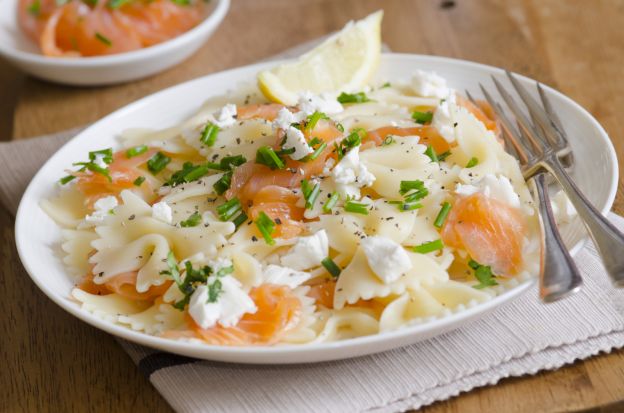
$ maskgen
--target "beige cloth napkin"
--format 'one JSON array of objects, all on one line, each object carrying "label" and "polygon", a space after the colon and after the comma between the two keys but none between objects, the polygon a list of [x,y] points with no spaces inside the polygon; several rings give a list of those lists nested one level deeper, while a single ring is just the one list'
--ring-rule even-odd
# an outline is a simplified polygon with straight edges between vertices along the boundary
[{"label": "beige cloth napkin", "polygon": [[[375,355],[348,360],[307,365],[263,366],[240,365],[195,360],[150,349],[120,340],[121,344],[158,390],[176,411],[187,412],[394,412],[417,408],[481,386],[493,384],[506,377],[533,374],[541,370],[558,368],[565,364],[624,346],[624,291],[612,287],[592,245],[588,245],[576,258],[584,278],[585,285],[581,292],[563,301],[546,305],[539,303],[535,289],[478,320],[456,330],[414,345]],[[0,179],[0,201],[13,213],[26,186],[39,167],[73,133],[56,135],[0,144],[0,164],[6,165]],[[624,229],[624,219],[611,213],[610,217],[620,229]]]}]

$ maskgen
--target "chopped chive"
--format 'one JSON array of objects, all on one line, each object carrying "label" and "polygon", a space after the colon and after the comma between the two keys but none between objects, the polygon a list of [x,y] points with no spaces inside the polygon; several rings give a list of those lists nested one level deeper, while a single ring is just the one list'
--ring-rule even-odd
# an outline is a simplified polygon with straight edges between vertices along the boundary
[{"label": "chopped chive", "polygon": [[108,164],[112,163],[113,159],[113,153],[112,148],[109,148],[105,149],[94,151],[89,152],[89,160],[92,161],[96,161],[97,158],[101,156],[102,161],[107,164]]},{"label": "chopped chive", "polygon": [[342,133],[344,133],[344,126],[340,123],[338,123],[334,126],[336,126],[336,129]]},{"label": "chopped chive", "polygon": [[214,145],[216,141],[217,136],[220,130],[218,126],[208,122],[205,126],[201,133],[200,140],[205,145],[210,147]]},{"label": "chopped chive", "polygon": [[39,16],[41,11],[41,5],[40,0],[34,0],[27,8],[28,13],[34,16]]},{"label": "chopped chive", "polygon": [[232,222],[235,224],[235,228],[237,228],[245,222],[247,221],[248,217],[243,211],[242,213],[237,216]]},{"label": "chopped chive", "polygon": [[337,100],[342,104],[349,103],[362,103],[370,101],[370,100],[366,95],[364,92],[360,92],[352,94],[348,94],[348,93],[343,92],[338,96]]},{"label": "chopped chive", "polygon": [[451,152],[447,150],[447,151],[444,152],[438,155],[437,154],[438,160],[439,161],[444,161],[447,157],[451,155]]},{"label": "chopped chive", "polygon": [[287,155],[293,154],[296,150],[296,148],[292,147],[293,148],[283,149],[283,148],[278,151],[275,152],[278,156]]},{"label": "chopped chive", "polygon": [[481,289],[491,286],[498,285],[497,281],[494,279],[494,275],[491,270],[491,267],[483,265],[471,259],[468,263],[469,267],[473,269],[475,277],[480,282],[472,288]]},{"label": "chopped chive", "polygon": [[183,227],[194,227],[200,224],[202,220],[202,218],[200,214],[196,211],[185,220],[180,222],[180,226]]},{"label": "chopped chive", "polygon": [[312,147],[313,146],[317,145],[323,142],[322,140],[317,137],[313,137],[308,143],[308,145]]},{"label": "chopped chive", "polygon": [[169,251],[166,261],[167,266],[168,270],[159,272],[162,274],[170,275],[179,287],[181,284],[181,280],[179,270],[173,251]]},{"label": "chopped chive", "polygon": [[428,190],[427,188],[423,188],[423,189],[412,192],[408,194],[404,197],[405,202],[410,203],[417,201],[422,199],[428,195]]},{"label": "chopped chive", "polygon": [[336,205],[339,199],[339,195],[335,190],[331,195],[329,199],[327,201],[323,206],[323,211],[327,213],[331,212],[332,208]]},{"label": "chopped chive", "polygon": [[285,165],[281,158],[280,158],[270,146],[262,146],[257,150],[256,157],[256,163],[265,165],[272,169],[284,169]]},{"label": "chopped chive", "polygon": [[307,122],[305,128],[306,131],[312,131],[320,120],[323,119],[329,119],[327,115],[322,112],[316,111],[312,114],[307,117]]},{"label": "chopped chive", "polygon": [[444,202],[434,222],[434,226],[439,229],[442,228],[442,227],[451,208],[451,204],[447,202]]},{"label": "chopped chive", "polygon": [[343,145],[348,148],[352,148],[361,144],[362,140],[366,137],[367,133],[363,128],[354,128],[351,132],[342,142]]},{"label": "chopped chive", "polygon": [[242,155],[236,155],[234,156],[227,156],[221,159],[220,163],[208,162],[205,164],[209,169],[213,169],[217,170],[226,171],[234,167],[239,166],[246,162],[246,158]]},{"label": "chopped chive", "polygon": [[135,157],[144,153],[147,152],[148,148],[146,145],[140,145],[130,148],[126,151],[126,157],[129,158]]},{"label": "chopped chive", "polygon": [[420,190],[425,189],[424,182],[420,180],[415,180],[411,181],[401,181],[400,184],[400,194],[403,195],[412,190]]},{"label": "chopped chive", "polygon": [[151,173],[155,175],[160,172],[171,162],[171,158],[165,155],[161,152],[157,152],[153,157],[149,159],[147,163],[148,169]]},{"label": "chopped chive", "polygon": [[222,221],[228,221],[235,215],[242,210],[241,204],[238,198],[232,198],[232,199],[217,207],[216,210],[219,216]]},{"label": "chopped chive", "polygon": [[387,88],[391,87],[391,83],[390,82],[386,82],[379,88]]},{"label": "chopped chive", "polygon": [[102,34],[98,32],[95,33],[95,38],[108,47],[111,47],[112,45],[112,41]]},{"label": "chopped chive", "polygon": [[143,182],[144,182],[146,178],[144,176],[140,176],[134,180],[133,183],[136,186],[141,186]]},{"label": "chopped chive", "polygon": [[326,270],[335,278],[338,278],[342,270],[340,268],[329,256],[321,261],[321,263]]},{"label": "chopped chive", "polygon": [[395,142],[394,136],[390,135],[389,135],[383,140],[382,145],[383,146],[388,146]]},{"label": "chopped chive", "polygon": [[310,190],[305,198],[306,201],[305,206],[306,209],[312,209],[314,204],[320,193],[320,184],[316,183],[312,189]]},{"label": "chopped chive", "polygon": [[424,124],[432,122],[433,114],[432,112],[424,112],[416,111],[412,113],[412,119],[416,122],[420,124]]},{"label": "chopped chive", "polygon": [[208,166],[202,165],[195,167],[195,168],[184,175],[184,180],[187,182],[191,182],[200,178],[206,175],[209,171],[209,170]]},{"label": "chopped chive", "polygon": [[76,176],[72,175],[67,175],[59,180],[59,183],[62,185],[64,185],[76,178]]},{"label": "chopped chive", "polygon": [[409,211],[422,208],[423,206],[422,204],[413,202],[411,203],[405,202],[401,204],[399,209],[403,211]]},{"label": "chopped chive", "polygon": [[439,160],[439,159],[434,148],[430,145],[428,145],[426,151],[423,153],[426,155],[430,158],[432,162],[438,162]]},{"label": "chopped chive", "polygon": [[344,207],[345,211],[355,213],[366,215],[368,215],[368,205],[363,203],[360,203],[352,201],[347,201]]},{"label": "chopped chive", "polygon": [[109,0],[107,4],[109,8],[113,9],[117,9],[128,3],[132,1],[133,0]]},{"label": "chopped chive", "polygon": [[437,240],[426,242],[417,246],[414,246],[412,249],[414,252],[424,254],[443,249],[444,245],[441,239],[437,239]]},{"label": "chopped chive", "polygon": [[327,146],[327,143],[324,142],[316,148],[313,153],[306,156],[306,157],[302,159],[300,160],[306,162],[308,161],[312,161],[316,159],[324,150]]},{"label": "chopped chive", "polygon": [[232,176],[232,171],[227,171],[229,172],[225,172],[221,178],[213,184],[213,188],[218,195],[222,195],[224,193],[230,188]]},{"label": "chopped chive", "polygon": [[466,168],[471,168],[477,165],[479,162],[478,158],[474,157],[472,157],[469,161],[466,166]]},{"label": "chopped chive", "polygon": [[274,245],[276,241],[272,238],[272,234],[275,228],[275,222],[263,211],[261,211],[258,217],[254,222],[256,226],[262,235],[266,243],[270,245]]}]

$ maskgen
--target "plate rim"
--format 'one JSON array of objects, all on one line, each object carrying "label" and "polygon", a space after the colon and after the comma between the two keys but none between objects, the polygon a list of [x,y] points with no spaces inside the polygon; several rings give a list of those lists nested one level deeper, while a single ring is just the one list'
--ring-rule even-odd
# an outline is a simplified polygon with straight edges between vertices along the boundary
[{"label": "plate rim", "polygon": [[[517,298],[537,282],[535,278],[527,280],[487,301],[470,308],[421,324],[408,326],[392,331],[328,343],[289,344],[276,346],[236,347],[218,346],[199,343],[182,342],[154,336],[104,320],[84,310],[74,302],[50,289],[35,274],[29,263],[24,258],[26,250],[21,228],[27,222],[23,212],[30,193],[34,191],[34,184],[42,173],[43,165],[32,179],[22,197],[16,214],[15,225],[15,240],[20,260],[30,277],[44,294],[63,309],[79,319],[105,332],[135,343],[175,353],[204,359],[253,364],[284,364],[318,362],[355,357],[364,354],[371,354],[406,345],[405,339],[413,343],[436,336],[462,322],[484,315],[503,304]],[[122,117],[128,112],[136,110],[161,94],[170,93],[173,89],[202,81],[213,76],[225,74],[234,74],[238,71],[251,71],[290,60],[285,60],[257,63],[210,74],[175,85],[144,97],[120,108],[100,119],[82,131],[61,147],[46,161],[45,165],[70,143],[100,126],[100,123]],[[619,172],[616,153],[607,133],[597,120],[585,109],[571,98],[546,84],[547,91],[558,95],[572,105],[577,112],[587,118],[599,133],[613,166],[613,178],[605,205],[600,210],[604,215],[611,209],[617,190]],[[382,53],[382,59],[418,60],[420,64],[433,61],[454,65],[473,67],[478,69],[503,73],[505,69],[470,61],[446,57],[416,54],[398,53]],[[383,349],[334,355],[318,353],[369,347],[377,345],[387,343]],[[587,240],[587,235],[570,249],[573,255],[579,251]],[[283,355],[285,360],[275,360],[275,355]],[[525,76],[518,75],[521,79],[535,81]]]}]

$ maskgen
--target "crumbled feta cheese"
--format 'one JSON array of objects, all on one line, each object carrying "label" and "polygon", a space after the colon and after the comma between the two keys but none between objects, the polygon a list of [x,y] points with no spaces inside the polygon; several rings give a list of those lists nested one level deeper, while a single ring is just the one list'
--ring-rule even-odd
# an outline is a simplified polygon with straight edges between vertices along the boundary
[{"label": "crumbled feta cheese", "polygon": [[354,147],[349,151],[333,169],[331,173],[337,185],[337,188],[341,195],[353,197],[359,199],[360,195],[359,189],[366,186],[371,186],[374,182],[376,178],[373,174],[369,172],[365,165],[360,162],[359,153],[359,147]]},{"label": "crumbled feta cheese", "polygon": [[377,276],[387,284],[398,280],[404,273],[412,268],[412,263],[409,256],[403,247],[399,244],[388,238],[380,236],[371,236],[362,240],[360,244],[366,255],[369,266]]},{"label": "crumbled feta cheese", "polygon": [[213,274],[217,274],[221,269],[231,267],[233,266],[233,262],[229,259],[227,258],[217,257],[216,259],[208,261],[208,265],[211,267]]},{"label": "crumbled feta cheese", "polygon": [[97,224],[102,222],[105,216],[109,215],[118,204],[117,198],[113,196],[108,196],[99,199],[95,202],[94,207],[94,211],[92,214],[85,216],[85,222],[91,224]]},{"label": "crumbled feta cheese", "polygon": [[328,115],[336,114],[342,112],[344,109],[342,105],[338,102],[336,98],[327,94],[323,93],[319,95],[316,95],[310,92],[305,92],[299,95],[298,108],[307,116],[313,114],[315,111],[322,112]]},{"label": "crumbled feta cheese", "polygon": [[294,148],[296,151],[289,155],[293,160],[299,160],[303,158],[307,155],[314,152],[314,151],[308,144],[302,131],[294,127],[288,127],[286,134],[286,142],[282,146],[283,149],[289,149]]},{"label": "crumbled feta cheese", "polygon": [[[205,329],[215,326],[218,322],[222,327],[230,327],[236,325],[245,313],[254,313],[258,310],[255,304],[248,294],[241,289],[241,285],[234,277],[230,276],[219,277],[211,276],[208,280],[208,285],[201,285],[194,291],[191,297],[188,308],[189,313],[196,323],[201,327]],[[211,285],[218,279],[221,284],[221,291],[216,302],[212,303],[208,302],[209,296],[209,285]]]},{"label": "crumbled feta cheese", "polygon": [[288,130],[292,123],[299,123],[304,120],[306,116],[302,111],[294,113],[289,110],[289,109],[284,107],[279,111],[277,116],[272,125],[274,129],[279,129]]},{"label": "crumbled feta cheese", "polygon": [[272,264],[269,264],[263,272],[263,278],[265,283],[285,285],[293,289],[300,285],[304,282],[311,278],[311,274],[306,272],[294,270],[294,269]]},{"label": "crumbled feta cheese", "polygon": [[229,127],[236,123],[237,109],[236,104],[227,104],[214,114],[215,118],[215,123],[218,127],[223,128]]},{"label": "crumbled feta cheese", "polygon": [[167,203],[163,201],[164,202],[159,202],[152,205],[152,217],[165,223],[171,224],[173,220],[173,212],[171,207]]},{"label": "crumbled feta cheese", "polygon": [[296,243],[287,254],[281,257],[281,264],[296,270],[304,270],[321,265],[321,261],[327,257],[329,253],[329,247],[327,234],[325,230],[321,230],[310,236],[303,236],[298,238]]},{"label": "crumbled feta cheese", "polygon": [[565,192],[560,190],[555,196],[551,198],[551,206],[556,223],[567,223],[571,222],[573,218],[577,215],[577,213],[573,205],[565,193]]},{"label": "crumbled feta cheese", "polygon": [[103,158],[107,157],[103,154],[99,154],[99,153],[95,155],[95,159],[93,161],[94,164],[103,169],[109,168],[108,167],[108,163],[107,165]]},{"label": "crumbled feta cheese", "polygon": [[434,72],[419,70],[417,70],[413,76],[411,85],[414,92],[420,96],[424,97],[445,98],[450,94],[450,89],[448,88],[446,80]]},{"label": "crumbled feta cheese", "polygon": [[518,195],[515,191],[510,181],[507,177],[501,175],[497,177],[492,174],[487,174],[480,180],[473,185],[467,185],[457,184],[455,190],[456,194],[468,196],[478,192],[484,193],[484,195],[505,203],[515,208],[521,208],[520,199]]},{"label": "crumbled feta cheese", "polygon": [[431,124],[447,142],[452,142],[456,140],[455,132],[457,124],[455,120],[456,103],[455,102],[455,95],[452,93],[439,103],[439,104],[434,113]]}]

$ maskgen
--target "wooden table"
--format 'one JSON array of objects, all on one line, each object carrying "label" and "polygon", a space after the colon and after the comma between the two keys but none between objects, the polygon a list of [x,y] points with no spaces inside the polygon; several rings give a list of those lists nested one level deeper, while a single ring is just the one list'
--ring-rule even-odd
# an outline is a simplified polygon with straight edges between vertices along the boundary
[{"label": "wooden table", "polygon": [[[172,70],[139,82],[104,88],[73,88],[44,83],[28,77],[0,62],[0,136],[16,139],[59,131],[91,122],[127,103],[168,86],[209,73],[253,62],[342,27],[349,19],[362,17],[379,8],[385,8],[383,39],[394,51],[450,56],[503,67],[532,77],[556,87],[592,112],[607,130],[620,157],[624,160],[624,34],[624,0],[545,0],[479,1],[456,0],[234,0],[230,12],[222,26],[199,53]],[[0,356],[4,363],[0,377],[0,412],[130,411],[155,413],[170,411],[169,406],[139,373],[128,357],[111,337],[69,316],[45,297],[22,271],[14,245],[13,219],[3,210],[0,214],[2,266],[0,312]],[[624,405],[595,408],[624,399],[624,352],[614,352],[563,368],[529,377],[502,380],[497,386],[483,388],[422,410],[428,412],[554,412],[587,409],[594,411],[624,411]],[[616,199],[615,210],[624,214],[624,204],[621,192]]]}]

